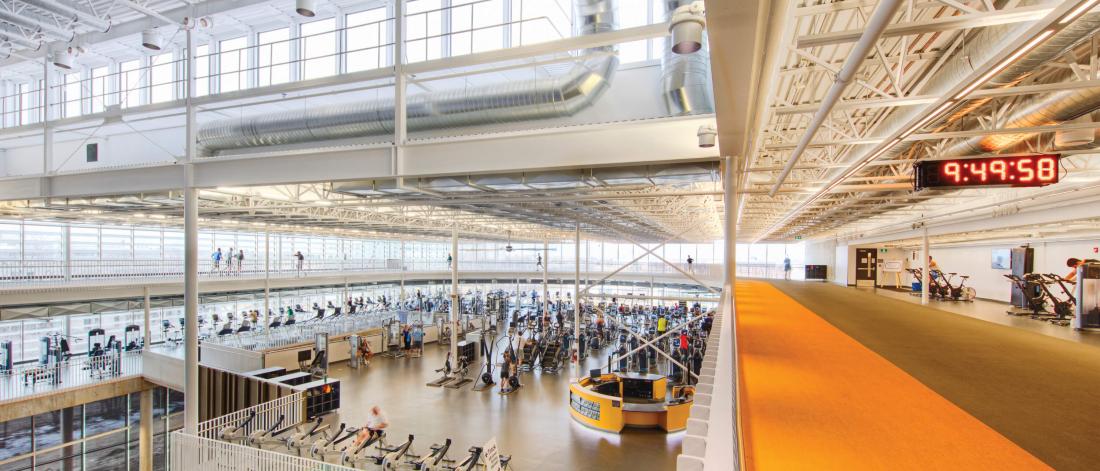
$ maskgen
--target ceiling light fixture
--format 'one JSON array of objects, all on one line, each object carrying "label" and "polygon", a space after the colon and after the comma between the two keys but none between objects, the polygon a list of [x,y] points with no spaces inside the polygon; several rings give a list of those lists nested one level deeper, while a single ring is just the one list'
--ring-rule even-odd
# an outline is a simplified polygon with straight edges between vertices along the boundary
[{"label": "ceiling light fixture", "polygon": [[984,84],[994,76],[999,73],[1025,54],[1040,44],[1052,35],[1055,31],[1052,28],[1044,31],[1021,47],[959,92],[954,98],[961,99],[968,95],[977,88]]},{"label": "ceiling light fixture", "polygon": [[161,38],[158,31],[154,28],[146,29],[142,32],[142,46],[148,49],[156,51],[160,51],[162,48]]},{"label": "ceiling light fixture", "polygon": [[671,36],[671,51],[677,54],[690,54],[699,51],[702,46],[702,36],[705,25],[704,6],[702,2],[696,1],[690,4],[680,6],[674,10],[670,20],[669,29]]},{"label": "ceiling light fixture", "polygon": [[300,15],[306,17],[314,17],[316,14],[316,4],[315,0],[296,0],[296,12]]},{"label": "ceiling light fixture", "polygon": [[1080,4],[1061,19],[1058,22],[1059,25],[1064,25],[1071,22],[1097,4],[1098,0],[1086,0]]}]

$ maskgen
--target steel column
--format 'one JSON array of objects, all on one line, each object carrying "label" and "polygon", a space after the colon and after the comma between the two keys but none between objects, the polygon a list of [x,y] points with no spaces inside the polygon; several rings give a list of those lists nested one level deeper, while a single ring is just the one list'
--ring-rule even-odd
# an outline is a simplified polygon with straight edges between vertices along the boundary
[{"label": "steel column", "polygon": [[186,152],[184,168],[184,201],[185,273],[184,294],[185,314],[184,395],[184,429],[186,433],[196,434],[199,421],[198,348],[198,210],[197,190],[194,186],[194,172],[193,161],[195,154],[195,111],[192,101],[195,92],[194,63],[195,49],[192,30],[187,28],[186,34],[187,61],[186,131]]}]

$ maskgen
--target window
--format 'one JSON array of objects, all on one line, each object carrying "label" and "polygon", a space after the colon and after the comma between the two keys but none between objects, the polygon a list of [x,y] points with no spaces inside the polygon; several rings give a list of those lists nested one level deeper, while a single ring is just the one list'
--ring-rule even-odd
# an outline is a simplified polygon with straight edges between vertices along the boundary
[{"label": "window", "polygon": [[210,73],[210,60],[209,45],[196,46],[195,53],[195,59],[194,63],[195,71],[195,96],[204,96],[209,94],[211,80]]},{"label": "window", "polygon": [[37,121],[37,113],[36,90],[32,89],[32,84],[28,83],[23,83],[18,85],[19,103],[19,124],[24,125],[33,123]]},{"label": "window", "polygon": [[139,60],[133,60],[120,63],[119,67],[120,71],[121,86],[119,87],[122,92],[120,104],[123,108],[128,107],[137,106],[141,104],[143,72],[141,69]]},{"label": "window", "polygon": [[92,79],[90,103],[90,109],[92,113],[96,113],[104,111],[105,107],[112,104],[108,94],[109,90],[108,86],[109,68],[105,66],[92,69]]},{"label": "window", "polygon": [[219,93],[230,92],[248,88],[247,77],[248,59],[247,38],[241,37],[219,41],[219,68],[220,75],[219,86]]},{"label": "window", "polygon": [[275,30],[264,32],[258,34],[258,86],[265,86],[290,82],[290,40],[289,27]]},{"label": "window", "polygon": [[392,42],[390,28],[390,23],[387,19],[386,8],[378,8],[346,15],[345,48],[345,71],[353,72],[378,68],[388,65],[392,54],[391,46],[382,46]]},{"label": "window", "polygon": [[512,21],[521,20],[523,22],[513,26],[513,44],[526,45],[560,39],[570,35],[571,21],[571,4],[566,0],[548,0],[536,1],[512,0]]},{"label": "window", "polygon": [[82,115],[82,86],[80,73],[72,73],[64,75],[64,85],[62,89],[63,95],[63,113],[64,117],[73,117]]},{"label": "window", "polygon": [[174,67],[175,63],[172,53],[165,53],[150,57],[151,68],[150,72],[152,85],[151,90],[150,103],[156,103],[170,101],[175,99]]},{"label": "window", "polygon": [[504,0],[453,0],[451,14],[451,29],[453,33],[450,37],[451,47],[450,53],[452,56],[479,52],[503,48],[504,42],[505,28],[502,24],[504,20]]},{"label": "window", "polygon": [[408,2],[406,14],[406,39],[405,56],[408,63],[417,62],[439,58],[443,56],[443,13],[441,0],[418,0]]},{"label": "window", "polygon": [[[647,0],[619,0],[618,5],[618,10],[616,18],[618,22],[618,27],[623,29],[640,26],[649,24]],[[618,44],[618,55],[621,63],[627,63],[643,61],[648,58],[647,45],[647,39]]]},{"label": "window", "polygon": [[301,46],[302,70],[301,77],[306,80],[333,75],[336,71],[337,38],[335,31],[335,17],[303,24],[301,26]]}]

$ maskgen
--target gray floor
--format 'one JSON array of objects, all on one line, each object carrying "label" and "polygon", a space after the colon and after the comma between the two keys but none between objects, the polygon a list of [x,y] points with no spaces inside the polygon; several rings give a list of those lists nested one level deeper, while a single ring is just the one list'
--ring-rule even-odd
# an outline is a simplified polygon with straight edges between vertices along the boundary
[{"label": "gray floor", "polygon": [[[1028,316],[1017,316],[1005,314],[1011,306],[1006,303],[980,299],[971,302],[963,302],[931,300],[929,307],[991,322],[998,324],[1021,328],[1053,337],[1095,346],[1100,346],[1100,332],[1076,331],[1070,326],[1059,326],[1043,320],[1032,319]],[[920,304],[921,298],[912,294],[886,289],[856,288],[891,298],[913,303]]]},{"label": "gray floor", "polygon": [[[593,430],[576,423],[570,416],[568,408],[568,384],[574,373],[567,368],[558,374],[526,373],[522,375],[523,387],[515,393],[505,396],[497,394],[498,388],[481,392],[472,391],[469,385],[460,390],[429,387],[424,384],[438,377],[434,370],[441,367],[446,354],[445,347],[433,344],[426,346],[424,358],[416,359],[393,359],[376,357],[367,369],[351,370],[344,361],[332,368],[331,375],[342,379],[342,405],[339,418],[351,426],[362,426],[371,406],[378,404],[389,418],[391,443],[411,433],[416,436],[413,448],[418,452],[449,437],[453,439],[450,458],[460,458],[470,446],[480,446],[495,436],[503,454],[512,455],[514,470],[643,470],[674,469],[676,456],[680,451],[683,433],[667,434],[661,431],[629,430],[621,435]],[[591,356],[583,371],[601,366]]]}]

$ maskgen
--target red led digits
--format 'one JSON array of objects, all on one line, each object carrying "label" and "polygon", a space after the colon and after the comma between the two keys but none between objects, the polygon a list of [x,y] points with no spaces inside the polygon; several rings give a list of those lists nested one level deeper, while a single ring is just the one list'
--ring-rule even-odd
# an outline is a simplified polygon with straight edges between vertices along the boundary
[{"label": "red led digits", "polygon": [[961,181],[961,168],[959,162],[949,162],[943,167],[943,171],[945,175],[953,179],[953,181],[957,183]]},{"label": "red led digits", "polygon": [[1019,181],[1023,183],[1028,183],[1034,181],[1035,177],[1035,172],[1032,166],[1032,160],[1029,158],[1019,160],[1018,167],[1020,174]]},{"label": "red led digits", "polygon": [[1059,179],[1059,164],[1060,156],[1055,154],[1005,156],[981,158],[930,160],[917,162],[914,166],[914,189],[941,187],[1013,186],[1018,187],[1037,187],[1057,183]]},{"label": "red led digits", "polygon": [[1057,174],[1054,159],[1048,158],[1042,158],[1038,160],[1038,178],[1042,181],[1053,181]]},{"label": "red led digits", "polygon": [[989,169],[992,174],[996,174],[1002,182],[1009,180],[1008,176],[1007,165],[1004,160],[994,160],[989,163]]}]

